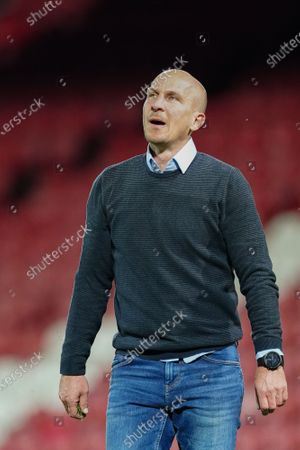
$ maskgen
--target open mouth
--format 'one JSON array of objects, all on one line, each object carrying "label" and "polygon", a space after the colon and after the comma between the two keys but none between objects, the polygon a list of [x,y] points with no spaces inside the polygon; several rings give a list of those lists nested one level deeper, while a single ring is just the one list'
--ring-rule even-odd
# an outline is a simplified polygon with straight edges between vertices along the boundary
[{"label": "open mouth", "polygon": [[152,119],[149,121],[152,125],[161,127],[167,124],[164,121],[156,119]]}]

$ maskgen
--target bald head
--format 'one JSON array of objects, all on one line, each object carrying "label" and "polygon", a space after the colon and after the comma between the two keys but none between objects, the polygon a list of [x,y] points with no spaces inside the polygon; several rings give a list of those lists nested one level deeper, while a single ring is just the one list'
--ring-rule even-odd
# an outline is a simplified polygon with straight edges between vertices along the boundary
[{"label": "bald head", "polygon": [[188,72],[183,70],[175,69],[170,69],[160,73],[153,81],[151,84],[151,87],[156,88],[166,80],[168,79],[181,84],[185,91],[188,96],[191,97],[193,104],[193,108],[200,112],[205,113],[207,105],[207,93],[203,85],[194,77]]},{"label": "bald head", "polygon": [[147,141],[151,144],[151,148],[158,152],[162,152],[167,149],[173,152],[183,147],[190,138],[192,133],[202,127],[205,122],[205,112],[207,101],[206,91],[202,84],[188,72],[181,70],[174,69],[164,71],[155,78],[148,89],[146,98],[143,108],[143,121],[144,133]]}]

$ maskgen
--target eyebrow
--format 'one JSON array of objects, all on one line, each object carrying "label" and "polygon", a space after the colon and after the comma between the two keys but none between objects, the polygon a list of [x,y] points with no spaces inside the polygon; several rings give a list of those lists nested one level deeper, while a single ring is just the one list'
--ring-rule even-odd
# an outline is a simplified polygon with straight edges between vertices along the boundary
[{"label": "eyebrow", "polygon": [[149,86],[147,92],[151,91],[150,90],[158,94],[159,92],[155,89],[150,86],[150,88]]},{"label": "eyebrow", "polygon": [[[169,90],[164,93],[168,95],[170,94],[174,94],[179,97],[182,98],[182,97],[178,92],[170,90]],[[149,92],[150,90],[158,94],[159,94],[159,91],[158,91],[150,86],[148,89]]]}]

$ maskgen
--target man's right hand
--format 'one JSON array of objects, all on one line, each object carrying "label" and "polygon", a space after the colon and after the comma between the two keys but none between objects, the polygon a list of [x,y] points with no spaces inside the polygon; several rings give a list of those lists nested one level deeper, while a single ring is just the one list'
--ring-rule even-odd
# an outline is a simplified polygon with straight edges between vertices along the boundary
[{"label": "man's right hand", "polygon": [[[88,412],[88,400],[89,388],[88,381],[84,375],[73,376],[63,375],[61,377],[59,388],[59,397],[63,404],[68,415],[73,418],[78,419],[83,419]],[[80,413],[80,408],[83,413],[85,414]]]}]

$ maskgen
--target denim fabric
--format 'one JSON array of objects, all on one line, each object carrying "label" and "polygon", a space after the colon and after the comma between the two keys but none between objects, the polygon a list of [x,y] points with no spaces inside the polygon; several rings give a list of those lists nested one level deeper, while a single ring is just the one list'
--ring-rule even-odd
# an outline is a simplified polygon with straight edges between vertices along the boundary
[{"label": "denim fabric", "polygon": [[182,360],[174,362],[153,361],[127,355],[115,354],[112,364],[106,419],[106,450],[134,449],[139,450],[169,450],[176,435],[180,450],[235,450],[236,433],[240,425],[240,415],[244,391],[244,382],[237,345],[233,344],[211,354],[203,356],[187,364]]}]

